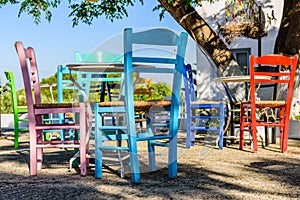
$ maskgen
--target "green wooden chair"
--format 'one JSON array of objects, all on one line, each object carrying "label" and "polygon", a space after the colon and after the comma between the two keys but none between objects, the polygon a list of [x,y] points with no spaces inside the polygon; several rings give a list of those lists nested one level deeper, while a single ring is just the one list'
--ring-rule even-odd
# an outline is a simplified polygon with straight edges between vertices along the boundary
[{"label": "green wooden chair", "polygon": [[[29,125],[25,126],[27,127],[21,126],[21,123],[28,123],[27,112],[28,114],[27,106],[25,105],[19,105],[17,92],[15,84],[14,73],[11,71],[7,72],[5,72],[6,77],[8,81],[8,86],[9,84],[11,94],[13,111],[14,119],[14,148],[17,149],[19,148],[19,133],[24,133],[29,131],[28,126]],[[46,118],[45,116],[43,119],[43,123],[48,124],[58,120],[58,118],[53,116],[49,116]],[[51,133],[59,131],[57,130],[43,130],[45,140],[51,140]]]},{"label": "green wooden chair", "polygon": [[21,128],[20,123],[28,122],[28,119],[23,117],[28,113],[27,106],[22,106],[18,105],[18,98],[16,89],[15,84],[14,76],[13,72],[9,71],[10,72],[5,72],[6,77],[8,81],[12,97],[12,101],[14,120],[14,148],[17,149],[18,149],[19,145],[19,133],[27,132],[29,131],[28,127],[22,127]]}]

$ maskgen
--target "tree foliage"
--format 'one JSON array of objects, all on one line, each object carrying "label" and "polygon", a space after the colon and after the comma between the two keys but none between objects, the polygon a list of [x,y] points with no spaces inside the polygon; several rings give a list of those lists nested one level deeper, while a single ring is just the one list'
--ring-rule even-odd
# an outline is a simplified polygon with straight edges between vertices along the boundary
[{"label": "tree foliage", "polygon": [[172,94],[171,87],[167,83],[161,82],[160,82],[153,84],[153,86],[152,87],[154,91],[152,94],[152,99],[155,100],[162,100],[166,97],[170,97]]},{"label": "tree foliage", "polygon": [[11,113],[13,112],[12,103],[12,98],[9,85],[7,82],[5,85],[0,85],[0,105],[1,113]]},{"label": "tree foliage", "polygon": [[[160,11],[159,16],[161,20],[167,11],[189,34],[214,62],[215,64],[220,70],[218,75],[224,76],[233,75],[239,75],[243,73],[237,63],[227,45],[219,34],[214,32],[214,31],[210,26],[199,14],[195,9],[196,6],[202,6],[202,0],[158,0],[158,5],[152,9],[155,11]],[[91,24],[96,19],[102,16],[111,21],[128,16],[127,9],[128,7],[133,6],[139,3],[143,4],[144,0],[82,0],[78,1],[72,0],[68,0],[68,5],[71,10],[68,16],[70,17],[73,23],[73,26],[77,26],[80,23]],[[0,0],[0,7],[9,4],[20,4],[19,16],[24,13],[32,16],[35,23],[40,24],[43,14],[47,21],[51,22],[52,12],[50,12],[61,4],[61,0],[25,0],[21,2],[13,0]],[[228,92],[231,92],[233,97],[238,96],[243,93],[239,92],[244,89],[242,85],[227,85]],[[299,0],[291,0],[292,5],[296,5]],[[208,2],[212,3],[219,0],[204,0]],[[246,33],[252,33],[247,28]],[[233,98],[239,100],[244,97]],[[289,0],[285,0],[285,4],[290,1]]]},{"label": "tree foliage", "polygon": [[[80,23],[91,25],[94,20],[102,16],[111,21],[118,19],[122,19],[128,16],[128,12],[127,11],[128,7],[133,6],[139,1],[143,6],[144,0],[114,0],[110,1],[106,0],[84,0],[80,1],[72,0],[68,0],[68,6],[71,10],[68,16],[72,18],[73,26],[76,26]],[[20,7],[18,15],[20,17],[23,13],[29,15],[33,17],[33,21],[37,24],[41,23],[43,15],[48,22],[51,22],[53,8],[54,9],[61,5],[62,0],[25,0],[21,2],[14,0],[0,0],[0,8],[5,5],[12,4],[20,4]],[[195,5],[201,6],[202,0],[180,0],[180,3],[185,7]],[[160,12],[159,16],[161,20],[164,16],[166,10],[165,7],[159,4],[153,8],[153,11],[159,10]],[[169,0],[169,6],[176,1],[174,0]],[[213,2],[218,0],[206,0],[209,2]]]},{"label": "tree foliage", "polygon": [[[76,26],[80,23],[84,23],[90,25],[93,21],[101,16],[103,16],[107,19],[112,21],[116,19],[121,19],[128,16],[127,9],[130,6],[134,6],[137,1],[127,0],[114,0],[110,1],[104,0],[90,0],[84,1],[68,0],[68,7],[72,10],[68,17],[72,17],[73,26]],[[29,15],[33,17],[33,21],[37,24],[41,23],[43,17],[49,22],[51,21],[53,9],[57,8],[61,4],[62,0],[25,0],[21,2],[14,0],[0,0],[0,7],[5,5],[12,4],[20,4],[20,7],[18,15],[20,17],[23,13]],[[143,0],[137,0],[142,4],[143,4]]]}]

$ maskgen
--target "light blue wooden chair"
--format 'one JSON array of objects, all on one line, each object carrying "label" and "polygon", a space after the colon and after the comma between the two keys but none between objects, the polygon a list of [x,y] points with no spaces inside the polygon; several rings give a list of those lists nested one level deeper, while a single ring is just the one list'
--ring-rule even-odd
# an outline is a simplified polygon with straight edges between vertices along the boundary
[{"label": "light blue wooden chair", "polygon": [[223,149],[223,140],[225,121],[227,109],[226,111],[226,104],[222,101],[197,101],[195,94],[194,82],[192,70],[191,66],[192,65],[188,64],[184,66],[184,71],[183,75],[184,79],[185,94],[186,106],[187,122],[186,129],[187,127],[186,136],[186,148],[191,148],[189,147],[194,146],[195,138],[197,131],[201,131],[205,134],[209,133],[213,135],[214,133],[218,134],[217,140],[219,149]]},{"label": "light blue wooden chair", "polygon": [[[174,178],[177,174],[177,143],[178,121],[180,94],[182,76],[187,39],[187,33],[182,33],[179,35],[167,29],[158,28],[138,32],[134,32],[129,28],[124,30],[124,101],[103,104],[101,103],[95,104],[96,120],[96,134],[95,141],[96,145],[95,154],[95,174],[96,178],[102,178],[102,158],[104,150],[121,151],[129,151],[131,175],[132,175],[132,182],[140,182],[140,170],[137,143],[141,141],[147,141],[148,150],[149,170],[156,171],[155,156],[155,146],[159,146],[168,148],[168,166],[169,178]],[[165,77],[163,75],[170,75],[163,79],[172,82],[172,95],[171,100],[151,101],[134,101],[134,87],[133,72],[144,73],[155,73],[155,76]],[[156,135],[150,125],[147,128],[145,132],[137,132],[135,124],[135,111],[142,110],[149,112],[156,106],[163,107],[170,112],[170,118],[169,131],[164,134]],[[117,126],[103,126],[103,116],[107,113],[119,113],[125,115],[125,119],[119,120]],[[115,146],[103,144],[105,140],[117,141]],[[128,145],[119,145],[122,140],[128,142]],[[135,66],[140,63],[148,65],[141,67]],[[147,118],[148,123],[151,124],[151,118]]]},{"label": "light blue wooden chair", "polygon": [[[87,101],[84,96],[83,93],[85,94],[91,104],[94,102],[99,102],[119,100],[119,96],[115,94],[114,90],[119,90],[120,83],[122,80],[122,73],[110,73],[108,72],[99,74],[99,73],[80,72],[76,71],[71,71],[65,66],[59,65],[57,70],[58,96],[58,103],[71,102],[78,102]],[[93,63],[102,62],[106,63],[117,62],[123,62],[123,56],[106,52],[94,52],[81,54],[77,50],[74,54],[75,63]],[[68,90],[72,90],[74,94],[72,99],[67,99],[64,95],[64,91]],[[83,91],[79,91],[79,89],[70,79],[70,74],[72,75]],[[65,141],[66,134],[61,132],[61,139]],[[60,115],[60,122],[66,120],[65,116]],[[69,134],[72,138],[72,130],[70,130]],[[94,134],[94,127],[92,130],[92,134]],[[72,119],[66,119],[71,122],[72,122]]]},{"label": "light blue wooden chair", "polygon": [[[97,73],[93,73],[81,72],[82,76],[78,77],[82,80],[78,80],[82,85],[85,90],[85,94],[89,94],[92,102],[99,101],[97,102],[112,101],[119,100],[120,96],[119,97],[120,92],[119,92],[123,74],[121,73],[107,72]],[[123,55],[116,54],[108,52],[99,52],[101,51],[96,52],[86,53],[82,54],[76,51],[74,57],[76,63],[123,63]],[[98,99],[92,98],[92,95],[96,96],[94,95],[101,97]]]},{"label": "light blue wooden chair", "polygon": [[[57,85],[58,103],[77,103],[79,102],[78,91],[77,92],[78,89],[69,78],[70,74],[73,76],[77,77],[78,73],[73,71],[71,72],[68,69],[68,68],[63,65],[58,65],[57,70]],[[71,128],[70,130],[64,130],[60,130],[60,139],[62,140],[66,140],[66,135],[67,135],[70,139],[74,139],[74,132]],[[59,122],[61,123],[65,123],[63,122],[68,121],[68,122],[73,124],[74,120],[72,116],[68,116],[64,114],[59,114]],[[67,91],[71,91],[75,94],[70,98],[70,95],[63,95],[65,94],[63,93]],[[74,99],[75,96],[78,97]],[[69,133],[67,134],[66,133],[66,131]]]}]

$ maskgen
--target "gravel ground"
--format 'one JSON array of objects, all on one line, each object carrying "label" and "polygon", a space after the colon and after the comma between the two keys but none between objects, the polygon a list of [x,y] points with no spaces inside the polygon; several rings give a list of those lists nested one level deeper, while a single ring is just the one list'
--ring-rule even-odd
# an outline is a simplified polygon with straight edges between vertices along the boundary
[{"label": "gravel ground", "polygon": [[[166,149],[157,150],[158,156],[157,160],[158,168],[157,172],[148,172],[143,165],[142,169],[141,182],[137,184],[131,184],[130,172],[126,169],[124,179],[119,176],[118,164],[104,167],[103,179],[95,179],[93,175],[93,164],[87,176],[81,177],[75,169],[68,170],[69,165],[68,160],[73,154],[72,150],[55,149],[45,151],[43,169],[34,177],[29,176],[29,163],[28,140],[27,133],[21,136],[20,151],[13,150],[12,132],[3,132],[0,138],[0,199],[100,199],[300,199],[300,140],[289,140],[289,146],[288,153],[283,154],[279,152],[279,144],[273,144],[267,148],[259,147],[259,153],[252,153],[250,148],[246,146],[245,151],[238,150],[238,144],[229,145],[222,150],[212,148],[206,149],[199,143],[189,149],[185,149],[183,140],[179,140],[178,153],[178,176],[173,180],[168,179],[166,164]],[[208,155],[201,156],[207,149]]]}]

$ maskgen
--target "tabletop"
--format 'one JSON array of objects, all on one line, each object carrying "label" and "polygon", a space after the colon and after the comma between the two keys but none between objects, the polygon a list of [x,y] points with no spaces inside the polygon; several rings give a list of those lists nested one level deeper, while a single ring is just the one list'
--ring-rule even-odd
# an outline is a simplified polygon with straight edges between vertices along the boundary
[{"label": "tabletop", "polygon": [[[86,72],[124,72],[124,64],[122,63],[74,63],[70,64],[66,64],[66,68],[67,66],[69,70],[81,71]],[[149,65],[137,64],[133,63],[133,67],[150,68],[156,68],[153,66]]]},{"label": "tabletop", "polygon": [[[219,77],[213,79],[217,82],[250,82],[250,75],[243,75],[239,76],[231,76]],[[259,79],[267,79],[265,80],[271,79],[271,76],[259,76]]]}]

